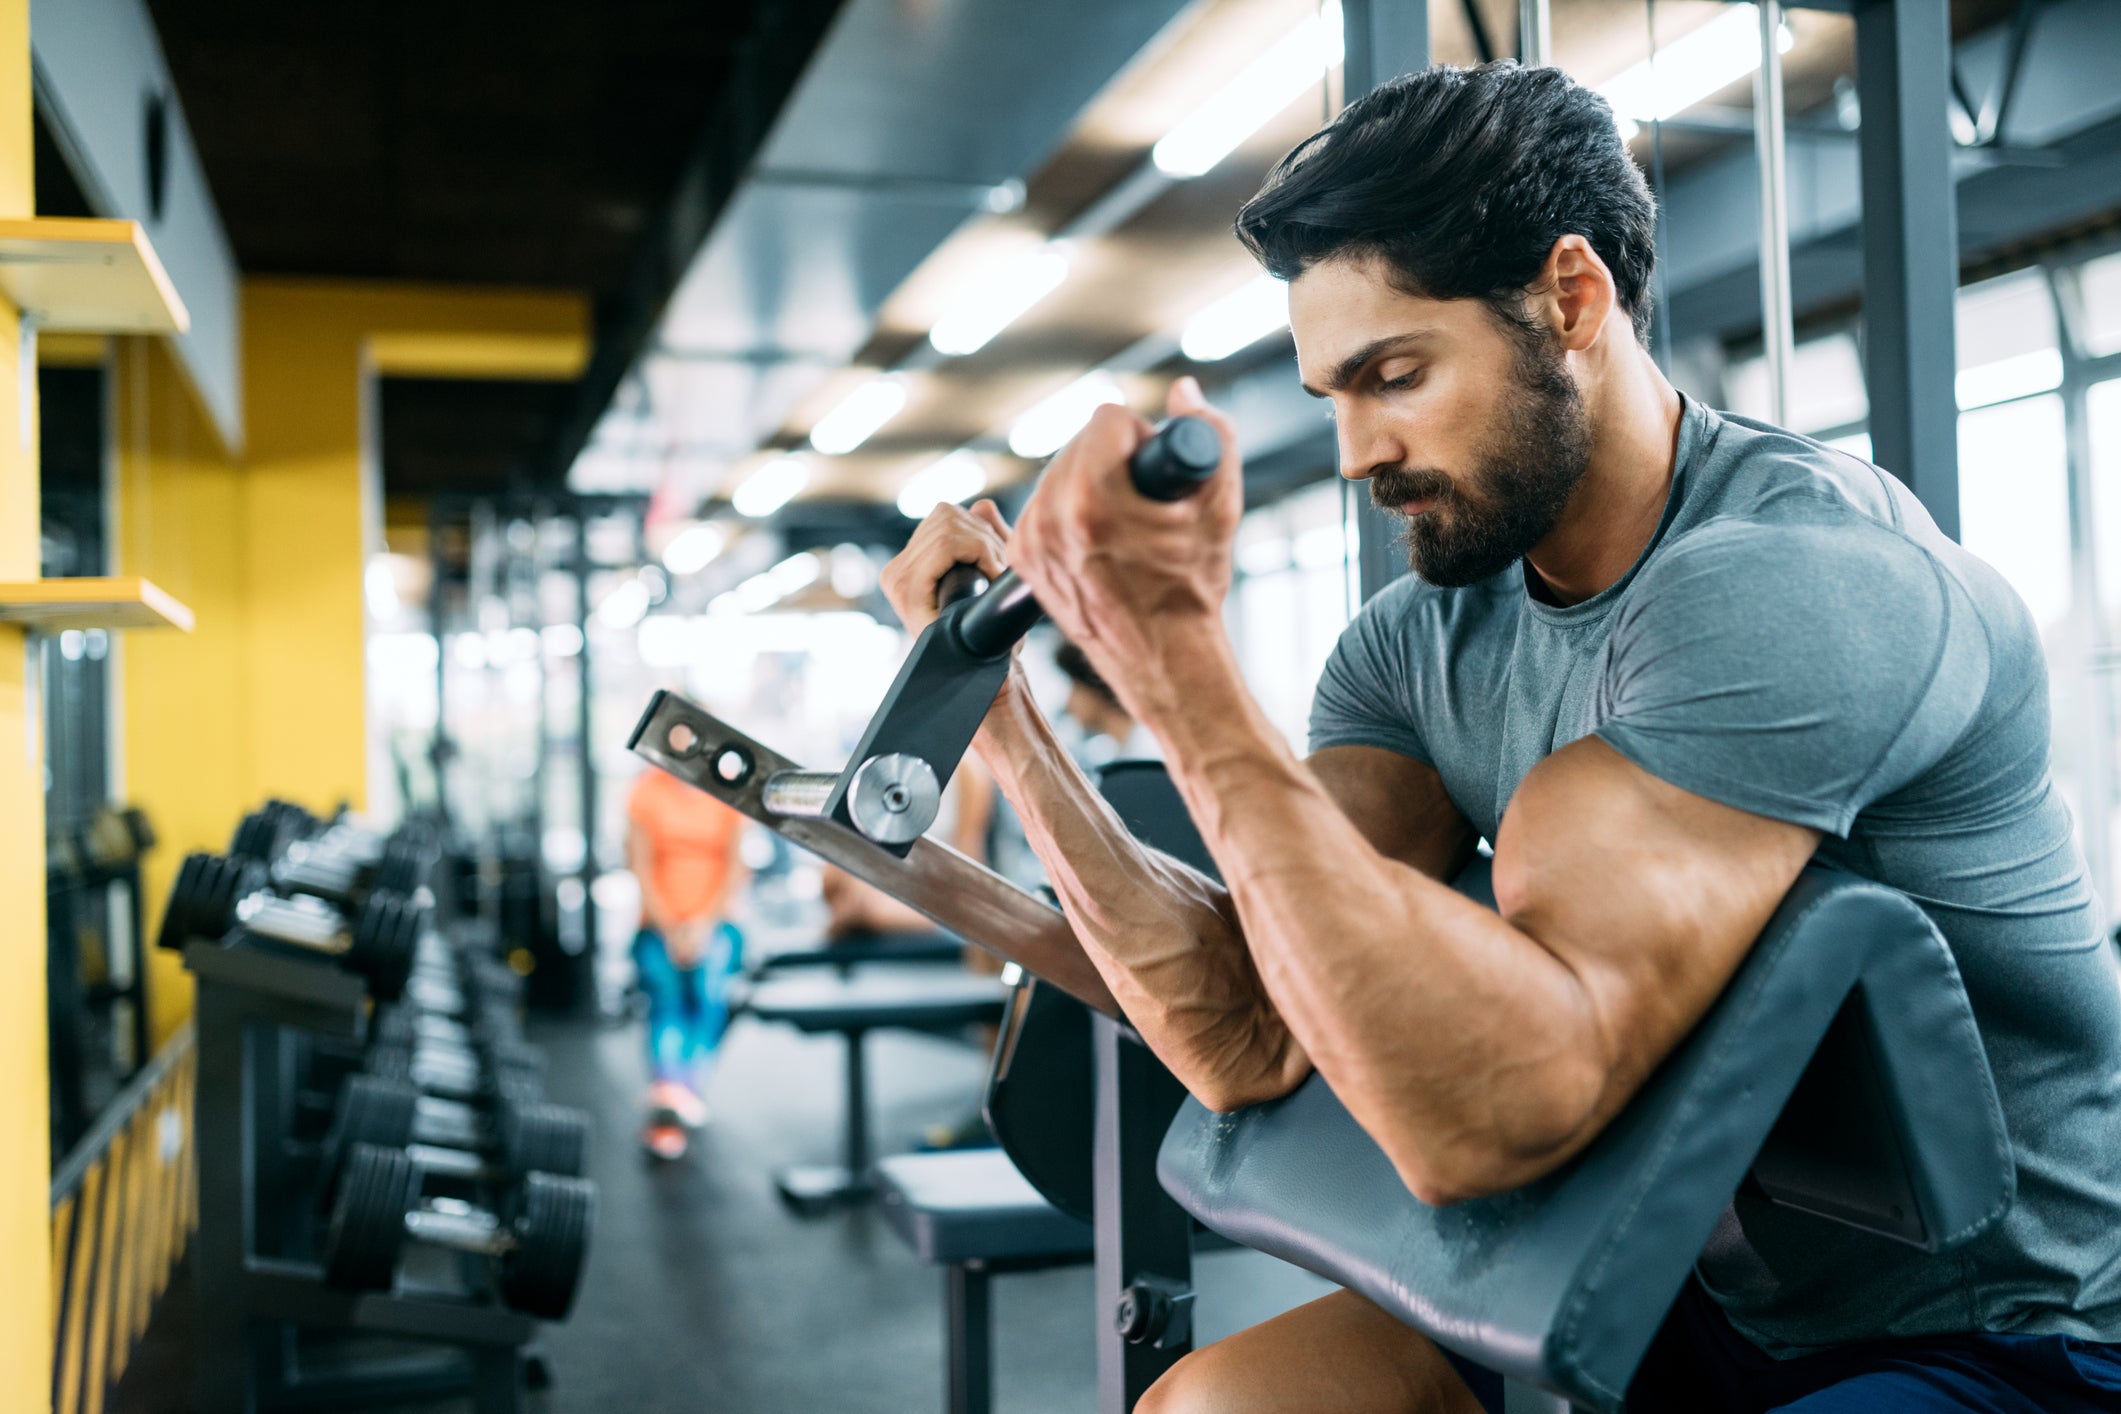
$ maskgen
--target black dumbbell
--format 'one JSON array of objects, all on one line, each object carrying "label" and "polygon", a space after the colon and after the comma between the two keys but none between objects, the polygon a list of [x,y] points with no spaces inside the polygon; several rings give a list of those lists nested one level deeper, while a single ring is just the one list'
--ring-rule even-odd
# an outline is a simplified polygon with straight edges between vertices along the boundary
[{"label": "black dumbbell", "polygon": [[542,1056],[526,1047],[509,1047],[488,1058],[450,1048],[427,1045],[378,1044],[371,1047],[363,1058],[363,1068],[372,1075],[413,1085],[416,1089],[445,1098],[477,1102],[488,1098],[535,1099],[542,1097]]},{"label": "black dumbbell", "polygon": [[355,1143],[346,1153],[322,1246],[326,1282],[335,1286],[360,1290],[389,1290],[405,1243],[419,1242],[486,1257],[500,1301],[512,1308],[547,1320],[565,1317],[578,1286],[593,1223],[595,1188],[591,1180],[532,1172],[511,1190],[499,1213],[460,1200],[424,1196],[420,1165],[404,1150]]},{"label": "black dumbbell", "polygon": [[340,824],[314,839],[290,841],[273,865],[274,879],[283,889],[311,894],[337,902],[355,902],[372,890],[410,895],[425,886],[436,858],[418,839],[393,837],[382,841]]},{"label": "black dumbbell", "polygon": [[410,973],[418,941],[428,922],[425,908],[397,895],[373,893],[351,917],[313,898],[283,899],[268,891],[266,873],[253,859],[195,853],[186,857],[173,888],[159,937],[160,946],[179,950],[194,937],[223,941],[240,925],[245,934],[326,956],[365,978],[373,996],[393,1000],[402,992]]},{"label": "black dumbbell", "polygon": [[488,1109],[420,1093],[414,1086],[370,1075],[354,1074],[342,1086],[322,1153],[327,1179],[327,1199],[335,1186],[334,1177],[352,1146],[363,1143],[409,1150],[425,1172],[506,1187],[532,1171],[581,1177],[586,1170],[590,1131],[589,1117],[581,1111],[537,1100],[501,1097]]}]

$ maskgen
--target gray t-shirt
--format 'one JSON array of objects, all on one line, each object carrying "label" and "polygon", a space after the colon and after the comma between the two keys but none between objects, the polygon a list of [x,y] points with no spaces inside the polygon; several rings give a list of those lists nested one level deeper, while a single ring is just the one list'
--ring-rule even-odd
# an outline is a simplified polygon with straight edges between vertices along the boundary
[{"label": "gray t-shirt", "polygon": [[1698,1273],[1741,1330],[1776,1354],[1887,1336],[1974,1330],[2121,1339],[2121,978],[2066,810],[2050,779],[2047,675],[2035,627],[2020,600],[1991,568],[1942,535],[1909,490],[1876,467],[1805,438],[1687,402],[1673,485],[1658,533],[1628,575],[1592,599],[1562,608],[1532,596],[1521,565],[1466,589],[1440,589],[1409,576],[1377,596],[1345,632],[1322,675],[1311,720],[1311,749],[1353,744],[1385,748],[1433,764],[1466,819],[1491,840],[1520,781],[1548,753],[1592,733],[1657,778],[1720,803],[1823,831],[1822,860],[1903,891],[1927,910],[1955,953],[1990,1059],[2016,1156],[2017,1202],[1995,1230],[1942,1257],[1741,1195],[1703,1254]]}]

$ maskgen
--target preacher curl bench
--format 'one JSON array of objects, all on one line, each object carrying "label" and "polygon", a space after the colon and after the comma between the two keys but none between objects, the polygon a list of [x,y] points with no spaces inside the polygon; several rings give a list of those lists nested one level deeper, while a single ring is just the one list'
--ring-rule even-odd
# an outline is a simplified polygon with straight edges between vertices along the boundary
[{"label": "preacher curl bench", "polygon": [[[1893,890],[1815,867],[1800,877],[1716,1005],[1593,1145],[1552,1175],[1510,1193],[1436,1209],[1418,1201],[1317,1075],[1284,1099],[1225,1116],[1184,1099],[1154,1152],[1154,1182],[1208,1228],[1357,1290],[1438,1343],[1492,1414],[1503,1414],[1506,1379],[1582,1409],[1618,1410],[1629,1381],[1710,1233],[1743,1184],[1777,1204],[1936,1252],[1971,1241],[2009,1209],[2016,1184],[2011,1148],[1971,1009],[1946,943],[1917,906]],[[1011,646],[1037,620],[1037,606],[1011,574],[975,598],[946,583],[943,615],[923,633],[845,772],[808,773],[682,698],[659,692],[633,735],[634,751],[1074,997],[1096,1014],[1096,1231],[1100,1312],[1137,1312],[1145,1296],[1186,1301],[1184,1251],[1170,1274],[1103,1260],[1171,1245],[1136,1242],[1126,1227],[1143,1216],[1143,1121],[1161,1122],[1163,1088],[1137,1074],[1153,1062],[1133,1035],[1057,909],[919,833],[1000,684]],[[1100,1321],[1100,1407],[1121,1414],[1189,1345],[1183,1326]],[[1481,864],[1458,887],[1492,904]],[[1182,440],[1164,435],[1156,455],[1188,463]],[[1138,833],[1157,843],[1157,823],[1133,821]],[[1115,1338],[1135,1347],[1108,1361]]]}]

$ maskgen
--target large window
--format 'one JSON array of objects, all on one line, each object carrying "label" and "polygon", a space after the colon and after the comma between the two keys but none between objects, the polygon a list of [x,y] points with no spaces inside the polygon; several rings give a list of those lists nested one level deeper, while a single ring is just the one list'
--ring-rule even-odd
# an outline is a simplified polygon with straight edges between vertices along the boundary
[{"label": "large window", "polygon": [[1315,686],[1326,660],[1360,598],[1353,576],[1353,526],[1345,522],[1349,499],[1338,476],[1247,514],[1236,542],[1236,579],[1230,605],[1231,630],[1250,689],[1269,717],[1296,750],[1305,750],[1308,717]]},{"label": "large window", "polygon": [[[2121,253],[2011,272],[1961,289],[1956,310],[1961,541],[1997,569],[2024,601],[2039,631],[2050,670],[2054,777],[2076,820],[2095,882],[2110,905],[2121,882],[2121,785],[2116,776],[2116,673],[2121,670]],[[1795,350],[1787,422],[1794,428],[1866,457],[1871,453],[1856,330],[1852,326],[1814,336]],[[1765,415],[1765,375],[1758,358],[1735,361],[1726,372],[1724,396],[1736,411]]]}]

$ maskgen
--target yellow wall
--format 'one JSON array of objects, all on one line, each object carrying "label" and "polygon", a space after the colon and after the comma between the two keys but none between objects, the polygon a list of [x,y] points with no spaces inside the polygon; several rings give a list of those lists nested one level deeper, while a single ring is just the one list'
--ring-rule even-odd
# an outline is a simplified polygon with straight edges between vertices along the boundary
[{"label": "yellow wall", "polygon": [[[23,632],[0,628],[0,897],[8,900],[0,961],[0,1258],[12,1276],[0,1284],[0,1409],[30,1411],[48,1406],[52,1318],[49,1283],[41,1278],[49,1265],[49,1127],[45,1012],[44,827],[40,751],[35,748]],[[10,391],[0,399],[0,579],[35,578],[40,570],[36,455],[25,447],[17,388],[18,311],[0,299],[0,387]],[[0,217],[32,214],[32,136],[28,0],[0,2]]]},{"label": "yellow wall", "polygon": [[[241,551],[243,502],[240,474],[194,399],[188,382],[159,340],[122,340],[114,362],[119,488],[114,512],[118,569],[150,578],[193,610],[197,627],[189,634],[161,631],[127,633],[119,644],[119,716],[125,799],[145,805],[160,841],[146,859],[143,883],[154,929],[179,862],[191,850],[223,850],[240,813],[256,804],[251,782],[246,676],[249,671],[247,609]],[[155,948],[148,972],[153,1036],[157,1047],[191,1011],[190,980],[175,956]]]},{"label": "yellow wall", "polygon": [[[258,278],[243,285],[246,443],[238,459],[222,450],[173,361],[159,345],[128,339],[116,356],[119,572],[145,575],[171,591],[198,615],[195,634],[131,633],[121,648],[121,726],[126,798],[146,808],[162,839],[145,876],[152,930],[184,853],[224,848],[236,819],[271,794],[320,811],[363,803],[367,767],[363,574],[368,554],[381,549],[382,509],[364,419],[376,366],[437,376],[544,377],[587,356],[587,303],[576,295]],[[170,957],[151,973],[157,1042],[189,1014],[189,983]]]}]

